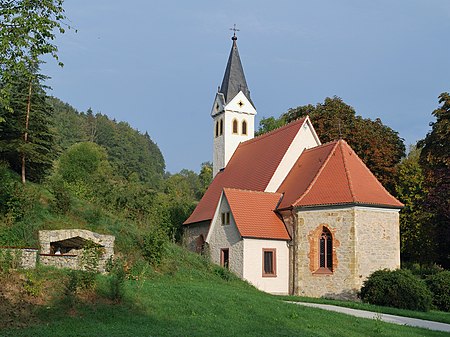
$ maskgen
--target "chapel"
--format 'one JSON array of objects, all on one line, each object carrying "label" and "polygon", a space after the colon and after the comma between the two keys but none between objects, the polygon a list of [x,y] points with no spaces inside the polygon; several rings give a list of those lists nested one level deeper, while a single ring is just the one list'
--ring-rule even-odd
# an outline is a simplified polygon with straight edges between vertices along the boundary
[{"label": "chapel", "polygon": [[322,145],[309,117],[303,118],[258,137],[254,137],[256,109],[250,96],[237,46],[237,36],[233,34],[231,48],[222,83],[216,94],[211,112],[213,123],[213,180],[200,202],[184,224],[184,241],[189,249],[209,256],[213,262],[227,268],[259,289],[274,294],[289,294],[314,297],[350,298],[355,296],[365,279],[375,270],[400,268],[399,212],[403,205],[385,189],[343,138]]}]

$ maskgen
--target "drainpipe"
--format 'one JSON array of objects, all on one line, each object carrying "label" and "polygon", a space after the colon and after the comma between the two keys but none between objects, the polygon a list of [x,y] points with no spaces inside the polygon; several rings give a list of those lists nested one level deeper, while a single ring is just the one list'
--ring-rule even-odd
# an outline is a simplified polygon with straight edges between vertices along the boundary
[{"label": "drainpipe", "polygon": [[297,240],[298,222],[298,218],[292,208],[291,210],[291,214],[293,227],[292,234],[292,253],[291,266],[292,274],[291,272],[292,281],[291,279],[292,288],[290,289],[291,295],[297,295],[298,293],[298,257]]}]

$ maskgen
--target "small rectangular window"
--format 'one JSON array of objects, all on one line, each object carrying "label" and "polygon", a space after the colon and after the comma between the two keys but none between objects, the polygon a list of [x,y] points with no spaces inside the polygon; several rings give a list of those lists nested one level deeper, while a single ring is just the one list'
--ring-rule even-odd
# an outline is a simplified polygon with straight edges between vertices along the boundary
[{"label": "small rectangular window", "polygon": [[263,249],[263,271],[262,276],[265,277],[276,277],[276,250],[274,249]]},{"label": "small rectangular window", "polygon": [[230,223],[230,212],[223,212],[225,213],[221,213],[221,220],[222,225],[229,225]]},{"label": "small rectangular window", "polygon": [[229,249],[227,248],[223,249],[221,249],[221,266],[224,268],[229,269]]}]

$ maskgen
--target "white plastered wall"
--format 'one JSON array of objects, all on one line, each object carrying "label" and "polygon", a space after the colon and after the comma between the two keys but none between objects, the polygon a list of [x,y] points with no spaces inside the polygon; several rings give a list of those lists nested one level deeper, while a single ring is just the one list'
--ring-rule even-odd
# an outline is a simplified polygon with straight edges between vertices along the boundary
[{"label": "white plastered wall", "polygon": [[[213,152],[213,177],[218,173],[220,169],[224,168],[234,153],[239,143],[254,138],[254,119],[256,114],[256,110],[251,103],[243,93],[239,92],[224,108],[224,112],[212,114],[214,120],[213,129],[214,145]],[[223,119],[223,135],[215,137],[215,133],[216,121],[220,121],[220,119]],[[238,123],[238,133],[234,135],[232,124],[234,119],[236,119]],[[242,122],[245,120],[247,124],[247,133],[242,135]]]},{"label": "white plastered wall", "polygon": [[[274,294],[288,294],[289,274],[289,253],[286,241],[277,240],[259,239],[244,238],[243,241],[243,263],[243,278],[245,279],[259,289],[266,292]],[[276,277],[263,277],[263,249],[276,249]]]},{"label": "white plastered wall", "polygon": [[284,180],[303,151],[309,148],[315,147],[321,144],[319,139],[310,121],[309,117],[307,117],[282,159],[270,181],[265,190],[265,192],[276,192],[279,187]]}]

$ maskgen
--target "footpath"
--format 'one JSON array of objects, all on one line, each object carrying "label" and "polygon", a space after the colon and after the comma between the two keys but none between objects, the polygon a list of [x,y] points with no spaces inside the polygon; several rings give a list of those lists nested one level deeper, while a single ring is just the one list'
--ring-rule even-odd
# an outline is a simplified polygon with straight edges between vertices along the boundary
[{"label": "footpath", "polygon": [[354,309],[325,304],[321,304],[301,302],[294,302],[290,301],[287,303],[291,303],[304,306],[318,308],[325,310],[333,311],[359,317],[380,320],[385,322],[408,326],[424,328],[432,330],[441,331],[450,333],[450,324],[443,323],[425,320],[406,317],[387,314]]}]

